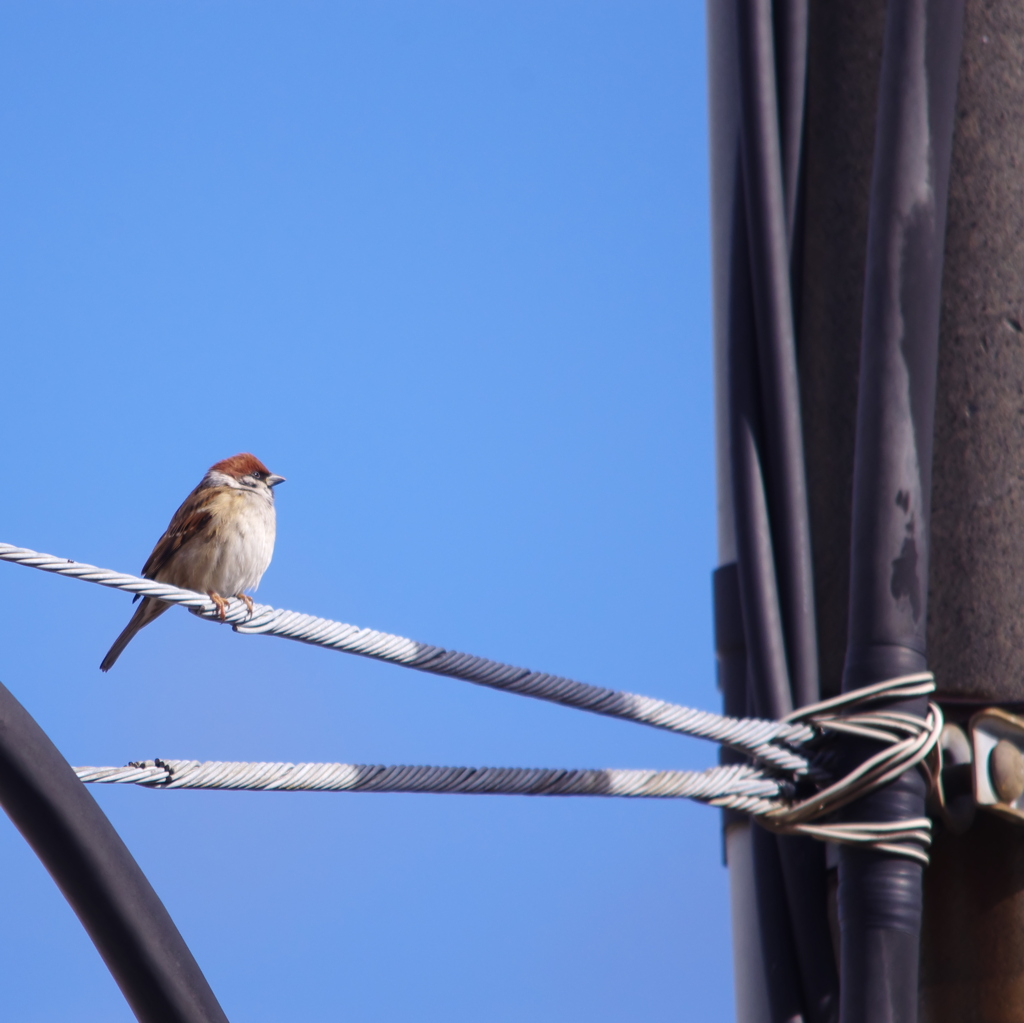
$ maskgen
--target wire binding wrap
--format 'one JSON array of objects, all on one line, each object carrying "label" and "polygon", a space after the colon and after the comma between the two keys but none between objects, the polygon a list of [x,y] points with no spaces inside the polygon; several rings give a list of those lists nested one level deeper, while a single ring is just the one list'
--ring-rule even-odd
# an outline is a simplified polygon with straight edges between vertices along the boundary
[{"label": "wire binding wrap", "polygon": [[[239,633],[274,635],[564,705],[717,742],[746,754],[756,762],[795,774],[807,772],[808,760],[797,748],[815,734],[807,724],[727,717],[636,694],[603,688],[421,643],[406,638],[256,603],[251,614],[241,600],[232,598],[223,619]],[[6,544],[0,544],[0,559],[180,605],[208,621],[221,621],[215,604],[204,594]]]},{"label": "wire binding wrap", "polygon": [[265,763],[198,761],[160,759],[133,763],[123,767],[80,767],[73,769],[84,783],[125,783],[163,789],[187,788],[274,791],[351,791],[569,796],[609,796],[641,798],[685,798],[751,813],[762,813],[778,805],[778,801],[788,784],[743,764],[712,768],[704,772],[606,769],[592,770],[356,765],[337,763]]},{"label": "wire binding wrap", "polygon": [[759,818],[766,827],[783,833],[804,835],[840,844],[859,845],[916,860],[926,866],[930,860],[926,851],[931,842],[931,821],[925,817],[896,822],[819,823],[839,809],[896,779],[906,771],[918,766],[925,771],[931,788],[932,777],[925,761],[937,743],[943,729],[943,715],[938,705],[930,702],[925,718],[900,712],[862,709],[882,701],[902,700],[930,694],[936,688],[932,672],[920,672],[883,681],[804,708],[787,717],[787,721],[807,721],[822,735],[845,734],[882,743],[884,747],[836,782],[825,786],[812,796],[785,807],[773,809]]}]

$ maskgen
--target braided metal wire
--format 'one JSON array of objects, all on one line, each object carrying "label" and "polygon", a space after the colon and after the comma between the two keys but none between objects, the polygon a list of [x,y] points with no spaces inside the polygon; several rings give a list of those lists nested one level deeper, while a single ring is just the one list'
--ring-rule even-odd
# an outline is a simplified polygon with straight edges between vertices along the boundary
[{"label": "braided metal wire", "polygon": [[793,783],[749,765],[720,766],[701,772],[634,770],[592,770],[355,765],[332,763],[205,762],[181,760],[158,760],[132,763],[124,767],[76,767],[80,780],[90,783],[129,783],[155,788],[408,792],[544,795],[577,795],[691,799],[752,814],[769,829],[835,843],[865,847],[927,864],[932,824],[926,817],[894,822],[838,822],[832,819],[837,810],[921,763],[935,745],[944,725],[940,708],[932,704],[925,719],[898,712],[862,709],[878,702],[929,692],[935,685],[929,672],[892,679],[800,711],[824,733],[854,734],[879,741],[883,748],[843,777],[796,801]]},{"label": "braided metal wire", "polygon": [[[256,604],[251,612],[241,600],[232,599],[223,619],[213,601],[203,594],[1,543],[0,559],[183,605],[206,620],[225,621],[240,633],[276,635],[718,742],[747,754],[759,765],[722,767],[703,772],[595,771],[525,769],[360,766],[337,764],[267,764],[161,761],[121,768],[78,768],[80,778],[90,782],[130,782],[159,788],[192,787],[491,793],[546,795],[587,795],[689,798],[749,812],[775,831],[804,834],[827,841],[866,846],[926,863],[931,824],[927,819],[888,823],[839,823],[827,820],[837,810],[921,763],[936,743],[942,724],[941,710],[932,703],[926,718],[870,708],[877,702],[925,695],[934,690],[934,679],[926,672],[885,681],[802,709],[781,722],[730,718],[635,694],[602,688],[420,643],[405,638],[326,619]],[[823,782],[799,747],[830,732],[877,740],[884,748],[841,779]],[[818,782],[815,794],[793,802],[793,783],[802,779]]]},{"label": "braided metal wire", "polygon": [[[708,740],[729,746],[772,768],[799,774],[807,771],[808,761],[797,748],[815,734],[807,724],[731,718],[628,692],[617,691],[445,649],[382,632],[255,603],[251,614],[243,601],[231,599],[224,620],[240,633],[274,635],[470,682]],[[0,544],[0,559],[184,606],[207,620],[220,621],[219,612],[207,595],[6,544]]]},{"label": "braided metal wire", "polygon": [[779,807],[785,784],[745,765],[720,766],[701,772],[610,769],[596,770],[356,765],[337,763],[298,763],[225,762],[164,759],[132,763],[124,767],[76,767],[75,771],[82,782],[131,784],[160,789],[186,788],[271,791],[355,791],[526,795],[541,796],[609,796],[643,798],[684,798],[761,815]]}]

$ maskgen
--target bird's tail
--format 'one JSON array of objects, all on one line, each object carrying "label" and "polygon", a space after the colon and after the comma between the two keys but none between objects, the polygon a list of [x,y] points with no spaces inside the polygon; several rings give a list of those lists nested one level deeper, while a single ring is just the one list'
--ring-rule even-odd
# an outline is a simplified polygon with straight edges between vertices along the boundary
[{"label": "bird's tail", "polygon": [[126,627],[118,637],[102,661],[100,667],[101,671],[106,672],[111,668],[130,641],[141,629],[158,617],[172,605],[150,597],[144,597],[140,605]]}]

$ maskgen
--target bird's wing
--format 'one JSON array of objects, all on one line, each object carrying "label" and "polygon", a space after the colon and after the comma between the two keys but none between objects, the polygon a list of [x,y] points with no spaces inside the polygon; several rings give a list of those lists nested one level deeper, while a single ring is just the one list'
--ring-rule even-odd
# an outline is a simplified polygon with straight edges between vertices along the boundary
[{"label": "bird's wing", "polygon": [[174,554],[183,546],[206,532],[211,521],[212,513],[211,506],[218,496],[220,491],[227,489],[222,487],[200,487],[193,491],[176,512],[164,534],[158,542],[142,569],[142,575],[146,578],[155,579]]}]

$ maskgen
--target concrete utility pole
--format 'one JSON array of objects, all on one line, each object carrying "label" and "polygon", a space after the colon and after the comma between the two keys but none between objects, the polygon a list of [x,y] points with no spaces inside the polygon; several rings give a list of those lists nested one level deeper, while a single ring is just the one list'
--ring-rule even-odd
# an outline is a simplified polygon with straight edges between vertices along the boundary
[{"label": "concrete utility pole", "polygon": [[[965,722],[973,711],[992,704],[1019,711],[1024,701],[1024,108],[1024,5],[1014,0],[968,0],[949,199],[938,382],[933,487],[931,601],[928,641],[939,694],[949,719]],[[921,985],[923,1022],[1006,1021],[1024,1019],[1024,828],[980,811],[964,836],[939,834],[926,876]]]},{"label": "concrete utility pole", "polygon": [[[946,718],[963,723],[982,706],[1024,709],[1024,5],[1015,0],[967,0],[948,208],[934,449],[928,648]],[[869,194],[886,3],[882,0],[813,0],[811,4],[805,149],[804,252],[799,324],[801,385],[808,472],[823,696],[838,691],[847,637],[852,466]],[[979,811],[970,830],[958,838],[938,828],[932,864],[926,873],[921,968],[921,1020],[925,1023],[1024,1019],[1024,829]]]}]

